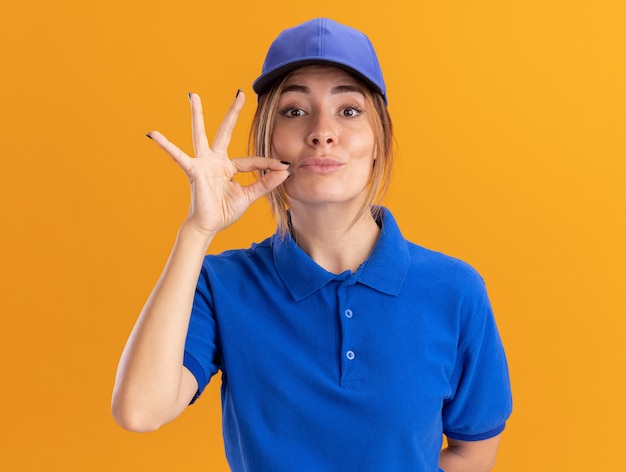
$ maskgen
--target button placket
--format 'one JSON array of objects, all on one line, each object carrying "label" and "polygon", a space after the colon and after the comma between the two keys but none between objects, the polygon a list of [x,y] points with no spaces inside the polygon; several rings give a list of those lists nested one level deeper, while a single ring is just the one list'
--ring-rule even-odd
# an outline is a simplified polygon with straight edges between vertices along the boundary
[{"label": "button placket", "polygon": [[337,292],[338,310],[337,314],[341,328],[340,359],[340,385],[344,388],[356,388],[362,384],[358,347],[359,349],[359,336],[358,311],[355,311],[352,298],[354,289],[354,280],[348,279],[339,284]]},{"label": "button placket", "polygon": [[[351,361],[355,359],[355,354],[353,350],[347,350],[345,354],[346,358],[350,361]],[[348,319],[352,319],[354,314],[352,310],[348,308],[344,310],[344,316]]]}]

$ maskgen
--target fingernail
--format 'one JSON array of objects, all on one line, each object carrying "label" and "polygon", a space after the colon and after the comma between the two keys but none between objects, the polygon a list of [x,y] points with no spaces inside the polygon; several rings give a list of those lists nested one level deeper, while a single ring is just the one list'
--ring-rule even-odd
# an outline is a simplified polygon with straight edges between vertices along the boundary
[{"label": "fingernail", "polygon": [[290,165],[290,163],[286,161],[280,161],[281,163],[286,165]]},{"label": "fingernail", "polygon": [[150,133],[146,133],[146,135],[149,139],[153,139]]},{"label": "fingernail", "polygon": [[238,90],[236,94],[236,98],[235,96],[236,99],[242,91],[243,90],[239,89]]}]

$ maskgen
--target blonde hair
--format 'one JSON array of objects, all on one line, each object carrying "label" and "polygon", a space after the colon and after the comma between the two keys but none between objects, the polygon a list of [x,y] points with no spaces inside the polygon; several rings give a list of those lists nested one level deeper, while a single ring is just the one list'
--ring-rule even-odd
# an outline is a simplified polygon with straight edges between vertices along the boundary
[{"label": "blonde hair", "polygon": [[[394,159],[392,122],[384,98],[378,93],[359,80],[362,85],[364,94],[369,107],[376,112],[370,115],[375,136],[375,158],[367,194],[363,204],[353,221],[354,224],[370,210],[374,218],[378,220],[382,211],[380,206],[389,186]],[[249,144],[249,152],[253,155],[272,158],[272,136],[278,104],[285,82],[294,71],[292,71],[259,97],[257,108],[250,131]],[[289,230],[289,199],[282,184],[267,195],[272,212],[277,221],[280,234],[286,235]],[[258,173],[257,178],[262,174]]]}]

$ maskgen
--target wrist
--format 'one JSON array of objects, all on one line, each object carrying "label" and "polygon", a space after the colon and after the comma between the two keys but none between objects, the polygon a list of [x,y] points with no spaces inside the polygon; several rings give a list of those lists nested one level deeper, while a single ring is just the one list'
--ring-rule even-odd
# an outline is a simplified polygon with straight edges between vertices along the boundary
[{"label": "wrist", "polygon": [[217,231],[210,231],[195,224],[194,222],[187,219],[183,223],[179,229],[178,236],[179,239],[190,240],[203,245],[205,250],[217,233]]}]

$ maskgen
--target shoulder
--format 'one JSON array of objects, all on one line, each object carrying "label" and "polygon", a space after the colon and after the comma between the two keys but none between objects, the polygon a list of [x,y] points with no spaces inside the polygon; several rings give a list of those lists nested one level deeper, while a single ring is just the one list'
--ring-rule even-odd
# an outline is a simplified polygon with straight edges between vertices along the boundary
[{"label": "shoulder", "polygon": [[408,242],[409,251],[411,255],[411,262],[405,286],[405,293],[419,293],[426,297],[427,306],[436,308],[435,311],[455,327],[454,331],[462,338],[472,337],[475,333],[479,332],[493,315],[485,282],[479,272],[470,264],[458,258]]},{"label": "shoulder", "polygon": [[261,242],[252,244],[249,248],[235,249],[228,250],[218,254],[210,254],[205,256],[201,271],[199,283],[211,281],[211,284],[221,281],[227,282],[244,278],[249,280],[256,274],[261,274],[269,270],[273,267],[272,239],[269,238]]},{"label": "shoulder", "polygon": [[436,283],[449,287],[464,288],[468,290],[484,290],[485,283],[483,278],[479,272],[471,265],[463,260],[419,245],[412,242],[407,241],[407,246],[409,251],[411,264],[410,272],[414,277],[426,278]]},{"label": "shoulder", "polygon": [[224,265],[234,265],[253,262],[253,261],[266,258],[271,256],[272,238],[268,238],[258,243],[252,243],[250,248],[230,249],[217,254],[209,254],[205,256],[203,266]]}]

